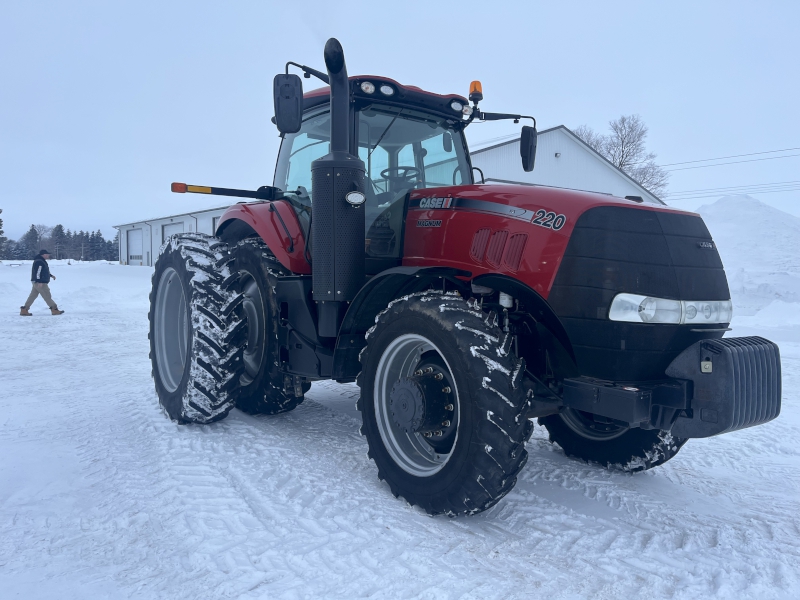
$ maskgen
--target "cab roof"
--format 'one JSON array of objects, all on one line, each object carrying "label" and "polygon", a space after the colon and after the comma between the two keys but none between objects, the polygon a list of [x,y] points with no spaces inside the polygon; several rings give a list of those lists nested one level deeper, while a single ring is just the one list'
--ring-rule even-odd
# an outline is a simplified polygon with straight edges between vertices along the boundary
[{"label": "cab roof", "polygon": [[[450,94],[444,95],[432,93],[415,86],[404,85],[392,79],[379,76],[360,75],[349,77],[351,92],[357,100],[378,101],[384,104],[411,106],[438,113],[443,116],[454,117],[457,121],[462,121],[462,113],[454,110],[450,105],[454,100],[465,106],[469,103],[466,97],[456,94]],[[324,87],[304,93],[304,111],[328,103],[330,98],[328,85]],[[361,89],[362,82],[372,82],[375,86],[375,91],[369,95]],[[379,89],[385,85],[391,87],[395,92],[390,95],[383,94]]]}]

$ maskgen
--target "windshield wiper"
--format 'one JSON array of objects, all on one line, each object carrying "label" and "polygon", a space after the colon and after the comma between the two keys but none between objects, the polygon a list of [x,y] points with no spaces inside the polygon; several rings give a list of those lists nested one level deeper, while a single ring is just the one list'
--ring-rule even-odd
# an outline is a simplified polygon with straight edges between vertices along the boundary
[{"label": "windshield wiper", "polygon": [[404,109],[401,109],[394,117],[377,141],[373,148],[369,151],[368,155],[368,159],[370,158],[372,153],[378,146],[381,141],[398,117],[403,113]]}]

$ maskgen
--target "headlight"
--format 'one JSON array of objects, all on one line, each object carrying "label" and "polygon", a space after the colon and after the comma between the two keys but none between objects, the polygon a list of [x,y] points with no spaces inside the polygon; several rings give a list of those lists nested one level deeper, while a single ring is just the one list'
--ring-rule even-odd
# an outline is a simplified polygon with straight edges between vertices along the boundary
[{"label": "headlight", "polygon": [[454,100],[455,101],[452,101],[450,105],[453,110],[458,112],[462,112],[464,107],[464,105],[458,101]]},{"label": "headlight", "polygon": [[625,293],[616,295],[612,302],[609,312],[609,320],[642,323],[699,324],[711,324],[730,323],[732,316],[732,304],[730,300],[720,301],[682,301],[657,298]]},{"label": "headlight", "polygon": [[385,85],[381,85],[380,89],[381,93],[387,96],[390,96],[394,94],[394,90],[391,86],[384,84]]},{"label": "headlight", "polygon": [[360,87],[363,92],[369,94],[373,94],[375,91],[375,87],[373,83],[366,81],[361,83]]}]

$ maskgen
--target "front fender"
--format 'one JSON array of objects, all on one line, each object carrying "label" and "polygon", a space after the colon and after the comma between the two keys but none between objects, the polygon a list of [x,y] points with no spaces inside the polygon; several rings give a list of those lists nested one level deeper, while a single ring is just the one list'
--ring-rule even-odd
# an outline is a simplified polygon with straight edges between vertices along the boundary
[{"label": "front fender", "polygon": [[428,289],[433,281],[440,282],[449,289],[469,290],[469,284],[456,277],[471,277],[470,272],[457,269],[441,267],[396,267],[382,272],[371,278],[359,291],[356,297],[350,305],[341,325],[334,355],[333,380],[354,380],[360,371],[359,353],[365,344],[365,335],[368,329],[374,325],[376,316],[393,300],[414,292]]}]

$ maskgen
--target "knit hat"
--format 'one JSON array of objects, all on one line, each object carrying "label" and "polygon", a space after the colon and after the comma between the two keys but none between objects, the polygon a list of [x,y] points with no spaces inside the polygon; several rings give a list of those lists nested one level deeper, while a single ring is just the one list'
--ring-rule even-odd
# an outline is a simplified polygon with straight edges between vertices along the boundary
[{"label": "knit hat", "polygon": [[38,256],[41,256],[46,254],[50,254],[49,250],[43,249],[39,251]]}]

